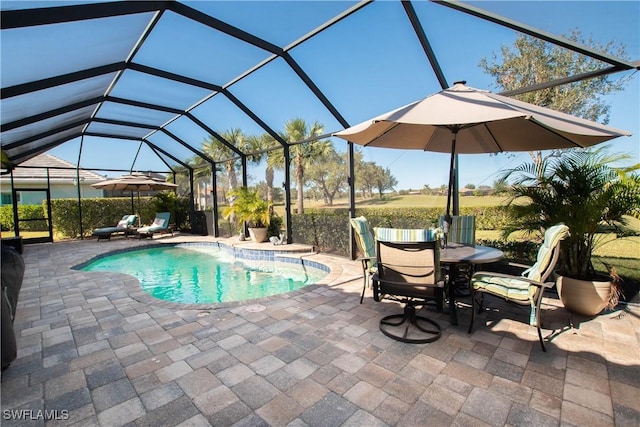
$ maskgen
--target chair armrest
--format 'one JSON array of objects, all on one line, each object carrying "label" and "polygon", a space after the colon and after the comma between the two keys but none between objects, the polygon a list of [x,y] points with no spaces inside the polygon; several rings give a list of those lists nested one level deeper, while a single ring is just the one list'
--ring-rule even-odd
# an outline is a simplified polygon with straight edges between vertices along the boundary
[{"label": "chair armrest", "polygon": [[529,265],[511,262],[509,261],[500,261],[493,264],[483,271],[486,273],[497,273],[510,275],[514,276],[518,276],[524,271],[532,267]]},{"label": "chair armrest", "polygon": [[360,257],[355,260],[362,262],[361,263],[364,274],[365,273],[366,275],[367,271],[370,275],[372,271],[372,269],[368,267],[367,262],[378,259],[375,257]]},{"label": "chair armrest", "polygon": [[523,264],[511,262],[505,262],[504,264],[508,266],[513,267],[522,268],[524,271],[532,266],[530,265]]},{"label": "chair armrest", "polygon": [[480,275],[482,274],[496,277],[500,277],[505,278],[514,279],[525,282],[538,287],[550,288],[555,284],[552,282],[541,282],[530,279],[525,277],[510,275],[511,274],[500,273],[488,271],[477,271],[472,277],[476,275]]},{"label": "chair armrest", "polygon": [[414,284],[406,282],[401,282],[383,279],[380,279],[378,273],[375,273],[371,279],[375,282],[381,282],[393,285],[412,286],[422,286],[435,287],[433,288],[440,287],[444,287],[445,283],[444,280],[440,280],[435,284],[431,286],[430,285]]}]

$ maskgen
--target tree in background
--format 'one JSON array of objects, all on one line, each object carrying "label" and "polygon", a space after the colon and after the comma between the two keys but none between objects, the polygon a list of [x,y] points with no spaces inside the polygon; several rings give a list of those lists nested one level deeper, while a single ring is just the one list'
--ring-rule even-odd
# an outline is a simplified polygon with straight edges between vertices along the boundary
[{"label": "tree in background", "polygon": [[376,174],[376,178],[374,187],[378,190],[379,197],[382,198],[385,190],[393,190],[398,183],[396,178],[391,174],[390,168],[383,168],[377,165],[378,173]]},{"label": "tree in background", "polygon": [[356,157],[355,169],[356,183],[364,198],[372,198],[376,180],[376,174],[379,172],[378,167],[374,162],[369,162],[363,161],[361,157],[360,160]]},{"label": "tree in background", "polygon": [[320,191],[324,200],[325,205],[332,206],[334,197],[341,190],[347,185],[348,174],[347,169],[346,153],[341,155],[332,147],[312,161],[307,169],[307,175],[309,179]]},{"label": "tree in background", "polygon": [[[492,76],[499,91],[509,91],[570,76],[591,72],[603,68],[603,63],[597,60],[527,35],[520,35],[512,46],[502,46],[499,57],[495,52],[490,59],[483,58],[478,65]],[[623,89],[630,76],[625,76],[614,78],[608,74],[576,82],[514,96],[519,100],[577,116],[590,120],[608,123],[610,107],[602,97]],[[609,52],[621,58],[627,58],[624,44],[616,45],[612,41],[604,45],[593,41],[590,36],[586,41],[580,31],[574,28],[566,38],[572,41],[599,51]],[[530,156],[536,164],[540,165],[543,161],[542,152],[530,152]],[[550,156],[558,156],[561,150],[551,152]]]},{"label": "tree in background", "polygon": [[266,160],[265,173],[265,191],[266,199],[269,204],[270,212],[273,213],[275,168],[283,168],[284,164],[284,160],[282,150],[278,149],[267,151],[262,151],[281,145],[275,139],[265,132],[264,134],[257,136],[249,136],[248,139],[254,153],[250,156],[252,161],[256,163]]},{"label": "tree in background", "polygon": [[493,182],[493,187],[494,189],[496,194],[503,194],[507,192],[508,188],[506,183],[502,180],[497,180]]},{"label": "tree in background", "polygon": [[[334,148],[329,140],[323,141],[313,141],[301,144],[295,144],[290,147],[290,153],[294,168],[294,173],[297,186],[297,209],[298,213],[304,213],[304,206],[303,202],[304,196],[305,174],[306,169],[309,165],[315,159]],[[300,118],[295,118],[285,122],[285,131],[280,133],[281,138],[287,142],[292,143],[313,138],[321,135],[325,127],[317,121],[310,125]],[[284,155],[283,150],[273,150],[271,157],[266,161],[274,167],[280,169],[284,169]],[[270,136],[264,138],[267,140],[274,140]]]},{"label": "tree in background", "polygon": [[[237,172],[237,160],[232,158],[237,155],[233,151],[211,134],[202,144],[202,151],[214,160],[221,160],[224,166],[224,171],[227,179],[229,192],[238,187]],[[251,147],[250,142],[241,129],[237,128],[233,128],[221,134],[221,137],[234,146],[244,152],[250,151]]]}]

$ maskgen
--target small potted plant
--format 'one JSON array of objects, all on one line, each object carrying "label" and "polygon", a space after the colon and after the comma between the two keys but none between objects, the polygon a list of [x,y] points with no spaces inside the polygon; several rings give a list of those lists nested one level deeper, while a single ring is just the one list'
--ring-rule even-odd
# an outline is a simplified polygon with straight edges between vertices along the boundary
[{"label": "small potted plant", "polygon": [[229,192],[232,200],[231,204],[223,209],[223,217],[227,219],[234,217],[236,221],[239,225],[246,223],[252,240],[255,242],[264,242],[267,237],[267,228],[270,223],[270,204],[260,196],[257,190],[251,190],[245,187],[239,187]]},{"label": "small potted plant", "polygon": [[626,216],[640,217],[640,176],[637,172],[640,164],[625,168],[614,167],[615,163],[629,158],[625,155],[606,154],[607,147],[597,149],[568,151],[559,156],[544,160],[541,164],[528,163],[506,172],[503,179],[511,182],[510,216],[512,221],[505,234],[518,230],[539,231],[558,223],[563,223],[569,227],[570,236],[561,243],[561,256],[558,264],[556,284],[560,298],[568,311],[587,316],[595,316],[606,308],[612,309],[617,305],[619,294],[615,271],[609,271],[610,277],[596,273],[593,263],[593,251],[603,243],[603,229],[618,230],[627,223]]}]

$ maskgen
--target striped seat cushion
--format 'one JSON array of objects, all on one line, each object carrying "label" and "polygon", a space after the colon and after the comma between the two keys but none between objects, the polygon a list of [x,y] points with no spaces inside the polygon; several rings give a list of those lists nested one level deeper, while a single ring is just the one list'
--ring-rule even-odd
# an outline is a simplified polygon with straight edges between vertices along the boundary
[{"label": "striped seat cushion", "polygon": [[553,249],[564,239],[568,236],[569,230],[567,226],[563,224],[559,224],[548,228],[545,233],[544,241],[538,252],[536,262],[536,263],[522,274],[533,280],[539,281],[542,280],[542,276],[546,273],[553,255]]},{"label": "striped seat cushion", "polygon": [[510,300],[525,301],[530,300],[534,295],[536,288],[531,286],[526,282],[513,277],[514,278],[497,277],[490,274],[476,273],[473,277],[473,286],[475,290],[481,289]]},{"label": "striped seat cushion", "polygon": [[[439,229],[406,229],[384,228],[379,227],[374,229],[375,236],[376,240],[386,242],[428,242],[437,241],[439,238]],[[436,245],[434,255],[435,265],[440,265],[439,245]],[[441,278],[441,273],[439,268],[435,268],[435,281],[439,282]]]},{"label": "striped seat cushion", "polygon": [[[447,237],[447,241],[459,243],[466,245],[475,245],[476,240],[475,235],[475,216],[467,215],[465,216],[451,216],[452,220]],[[440,228],[443,228],[444,220],[444,216],[440,216],[439,223]]]},{"label": "striped seat cushion", "polygon": [[[372,234],[367,220],[363,215],[359,217],[350,219],[350,223],[354,230],[357,243],[363,257],[376,257],[375,241]],[[377,263],[375,259],[367,262],[368,268],[373,271],[377,268]]]},{"label": "striped seat cushion", "polygon": [[385,228],[378,227],[373,229],[377,240],[388,242],[426,242],[438,240],[438,231],[435,229],[407,229]]}]

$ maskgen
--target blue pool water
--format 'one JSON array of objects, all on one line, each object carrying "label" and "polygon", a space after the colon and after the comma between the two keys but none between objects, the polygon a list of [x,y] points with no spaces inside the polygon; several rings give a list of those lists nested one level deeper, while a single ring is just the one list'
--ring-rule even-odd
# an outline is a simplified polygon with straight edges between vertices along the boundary
[{"label": "blue pool water", "polygon": [[327,272],[317,268],[312,268],[297,264],[285,262],[238,260],[231,254],[214,246],[184,245],[148,248],[118,253],[99,258],[82,267],[83,271],[106,271],[124,273],[135,277],[140,281],[142,289],[154,297],[167,301],[183,303],[214,303],[249,300],[293,291],[314,283],[326,276]]}]

